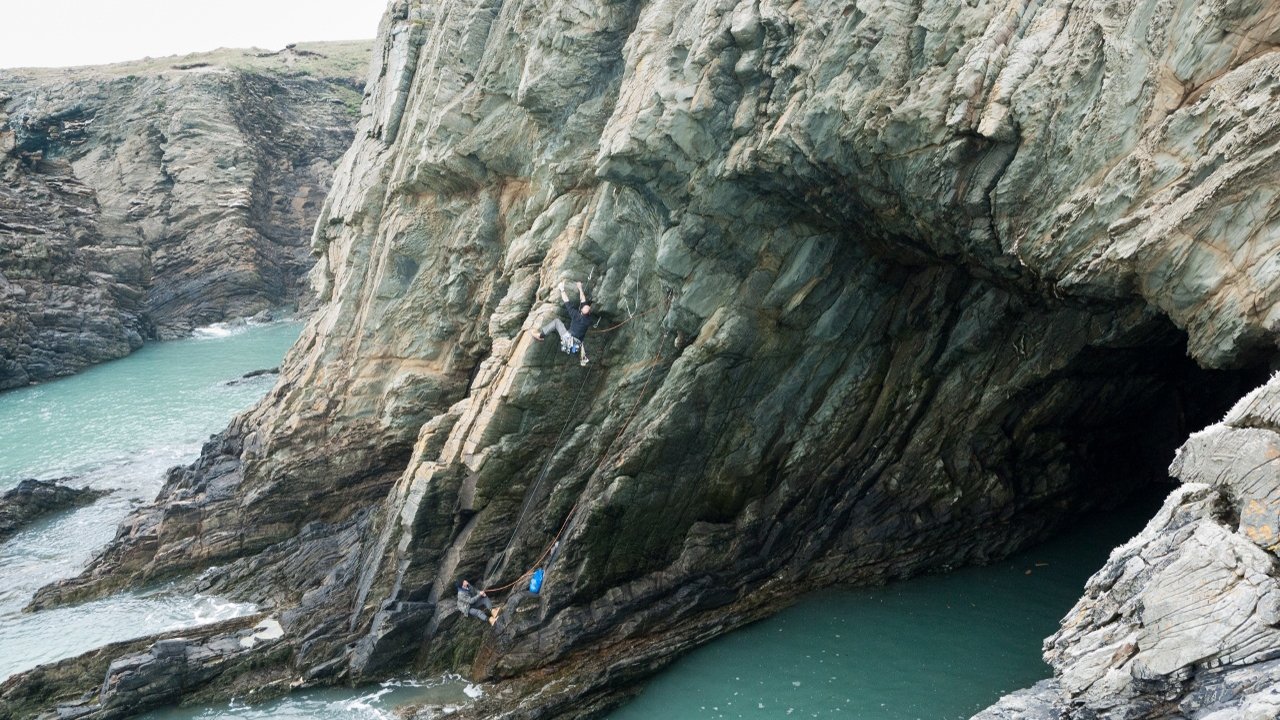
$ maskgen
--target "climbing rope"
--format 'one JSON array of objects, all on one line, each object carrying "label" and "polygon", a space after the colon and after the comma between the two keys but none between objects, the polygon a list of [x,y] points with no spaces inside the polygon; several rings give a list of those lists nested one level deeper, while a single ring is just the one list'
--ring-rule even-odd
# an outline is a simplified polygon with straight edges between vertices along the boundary
[{"label": "climbing rope", "polygon": [[[638,409],[653,378],[654,372],[661,363],[663,347],[671,329],[666,327],[655,348],[654,358],[650,361],[649,372],[626,419],[618,432],[607,446],[599,462],[588,477],[594,477],[606,464],[614,459],[610,455],[618,441],[629,427]],[[556,534],[540,555],[524,573],[509,584],[483,589],[485,593],[504,591],[516,586],[531,576],[556,545],[573,518],[581,502],[574,503]],[[551,459],[557,449],[560,441],[558,436],[557,443],[544,466],[543,471],[537,482],[539,484],[545,475]],[[518,531],[520,519],[518,521],[503,553],[508,551]],[[669,310],[672,300],[672,293],[668,291],[664,305]],[[610,329],[614,329],[642,315],[636,315]],[[534,493],[530,493],[526,500],[526,508],[536,493],[536,484]],[[574,417],[572,412],[561,431],[562,435],[567,424]],[[579,395],[586,384],[584,381],[579,388]],[[660,306],[654,305],[647,313]],[[521,520],[525,512],[522,507]],[[575,397],[575,408],[577,402]]]},{"label": "climbing rope", "polygon": [[[528,508],[549,471],[550,464],[562,441],[565,432],[575,416],[575,412],[580,398],[594,367],[593,365],[587,372],[579,386],[565,421],[561,428],[551,451],[544,462],[542,469],[534,484],[532,491],[527,494],[509,539],[501,554],[504,558],[514,540]],[[578,234],[577,242],[580,243],[599,203],[587,206]]]},{"label": "climbing rope", "polygon": [[[602,334],[614,331],[619,328],[637,318],[642,317],[663,306],[661,304],[657,304],[642,312],[631,316],[619,323],[604,329],[593,331],[597,334]],[[666,305],[669,307],[669,300]]]},{"label": "climbing rope", "polygon": [[[587,375],[579,385],[564,424],[563,424],[536,480],[531,491],[527,494],[509,540],[500,555],[504,557],[510,548],[532,501],[537,496],[537,492],[549,471],[550,465],[563,439],[565,432],[575,416],[575,412],[587,383],[587,379],[595,366],[588,368]],[[659,303],[640,313],[630,316],[626,320],[604,329],[593,331],[597,334],[604,334],[617,329],[629,322],[650,313],[664,305]],[[670,293],[665,305],[670,308]]]},{"label": "climbing rope", "polygon": [[568,427],[574,421],[576,409],[594,366],[588,368],[587,372],[579,386],[570,407],[569,412],[557,436],[551,452],[547,456],[539,475],[536,479],[532,489],[527,495],[521,509],[509,540],[502,552],[504,556],[509,551],[527,511],[549,471],[550,466],[556,452],[559,448]]}]

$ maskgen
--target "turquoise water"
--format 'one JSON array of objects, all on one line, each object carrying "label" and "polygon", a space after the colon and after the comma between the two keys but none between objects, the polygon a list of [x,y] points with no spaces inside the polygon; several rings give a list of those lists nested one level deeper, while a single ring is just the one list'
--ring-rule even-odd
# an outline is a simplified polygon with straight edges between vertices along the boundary
[{"label": "turquoise water", "polygon": [[78,606],[34,613],[20,613],[34,591],[50,581],[75,575],[114,535],[117,526],[132,508],[155,497],[168,467],[193,461],[209,435],[222,429],[236,413],[252,405],[274,385],[274,375],[231,383],[249,371],[277,366],[301,330],[297,322],[264,325],[229,325],[201,329],[190,339],[148,345],[129,356],[54,382],[0,393],[0,492],[12,487],[25,477],[49,478],[70,477],[69,484],[113,491],[91,505],[47,518],[0,544],[0,678],[51,660],[71,656],[104,643],[245,614],[254,608],[213,598],[180,596],[160,588],[146,593],[129,593]]},{"label": "turquoise water", "polygon": [[697,720],[787,718],[842,718],[862,720],[963,720],[993,703],[1002,695],[1049,677],[1051,670],[1040,658],[1042,643],[1081,594],[1085,580],[1103,564],[1110,550],[1134,535],[1155,512],[1162,497],[1146,497],[1113,512],[1099,514],[1057,539],[1000,563],[873,588],[816,592],[775,616],[717,640],[687,655],[654,679],[636,699],[610,716],[610,720]]},{"label": "turquoise water", "polygon": [[[1100,567],[1109,550],[1139,530],[1159,502],[1149,499],[1114,513],[1102,514],[1052,542],[999,564],[868,589],[819,591],[779,614],[697,649],[655,678],[633,702],[611,714],[611,720],[754,718],[857,718],[861,720],[946,720],[967,718],[1006,692],[1032,684],[1050,673],[1040,659],[1040,644],[1078,597],[1088,575]],[[130,508],[155,496],[167,467],[193,460],[205,440],[271,388],[273,375],[227,385],[247,371],[276,366],[300,330],[296,323],[207,329],[192,339],[148,346],[131,356],[52,383],[0,394],[0,491],[27,477],[74,477],[70,484],[116,489],[113,494],[85,507],[45,520],[0,545],[0,678],[43,662],[76,654],[106,642],[241,615],[254,608],[213,597],[189,597],[161,588],[143,593],[128,593],[79,606],[29,614],[19,612],[36,588],[54,579],[74,575],[111,537]],[[309,691],[263,705],[247,706],[242,699],[214,706],[168,710],[147,716],[148,720],[387,720],[406,702],[455,707],[482,690],[454,676],[422,682],[402,680],[368,688]]]},{"label": "turquoise water", "polygon": [[[1050,670],[1040,659],[1041,644],[1077,599],[1088,576],[1100,567],[1111,549],[1135,534],[1163,499],[1157,494],[1092,518],[1051,542],[994,565],[866,589],[818,591],[773,617],[737,631],[690,653],[652,680],[639,697],[610,716],[610,720],[674,720],[832,718],[855,720],[947,720],[968,718],[1003,695],[1049,676]],[[413,687],[394,682],[378,689],[313,691],[255,707],[236,701],[218,706],[169,710],[144,717],[153,720],[393,720],[397,705],[426,702],[445,705],[460,703],[465,683],[456,677],[442,679],[427,698],[413,697]],[[485,688],[465,685],[472,694]]]},{"label": "turquoise water", "polygon": [[159,456],[161,466],[176,457],[189,458],[191,448],[223,428],[235,413],[252,405],[275,381],[272,375],[229,386],[225,383],[255,369],[276,367],[301,330],[298,323],[202,328],[193,338],[147,345],[126,358],[92,367],[74,376],[39,385],[0,393],[0,491],[11,487],[24,477],[48,478],[93,472],[107,476],[113,465],[132,464],[144,457]]}]

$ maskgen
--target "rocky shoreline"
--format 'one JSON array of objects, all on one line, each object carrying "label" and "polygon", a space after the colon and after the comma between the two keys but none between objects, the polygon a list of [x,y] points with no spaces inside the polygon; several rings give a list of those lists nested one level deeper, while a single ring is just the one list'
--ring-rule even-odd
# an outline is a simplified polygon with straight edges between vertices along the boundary
[{"label": "rocky shoreline", "polygon": [[[402,670],[456,669],[497,689],[471,717],[594,717],[677,654],[779,606],[791,588],[881,582],[1001,557],[1159,478],[1179,445],[1174,474],[1186,481],[1139,539],[1119,549],[1047,647],[1056,678],[1001,702],[986,717],[1157,718],[1261,711],[1270,701],[1275,571],[1275,477],[1271,383],[1230,412],[1220,429],[1197,434],[1272,374],[1280,330],[1275,137],[1280,114],[1276,13],[1257,3],[840,3],[725,1],[476,3],[398,0],[383,19],[356,141],[339,166],[315,232],[317,309],[267,398],[207,445],[196,464],[171,471],[156,503],[136,511],[82,576],[40,590],[37,608],[95,597],[140,582],[203,572],[201,586],[271,608],[284,633],[258,672],[302,686],[360,683]],[[594,360],[582,369],[529,333],[559,311],[555,285],[583,279],[605,318],[586,339]],[[495,630],[459,619],[451,595],[459,577],[501,589],[551,558],[542,595],[505,609]],[[0,688],[15,697],[35,679],[18,675]],[[220,679],[187,690],[216,696]]]},{"label": "rocky shoreline", "polygon": [[308,302],[309,239],[336,163],[352,139],[368,57],[368,43],[318,43],[268,54],[235,50],[99,67],[5,70],[0,85],[0,391],[57,377],[135,351],[144,340],[183,337],[196,327]]},{"label": "rocky shoreline", "polygon": [[278,677],[260,671],[260,666],[283,660],[277,634],[278,624],[262,616],[250,616],[209,625],[195,630],[176,631],[142,639],[113,643],[71,659],[45,665],[23,673],[21,683],[10,679],[0,684],[0,705],[10,717],[65,720],[84,718],[125,718],[184,700],[199,701],[202,687],[217,686],[216,692],[209,699],[233,696],[269,698],[287,692],[287,685]]},{"label": "rocky shoreline", "polygon": [[74,488],[64,484],[72,478],[63,478],[51,481],[24,479],[13,488],[0,495],[0,542],[4,541],[35,520],[48,515],[75,507],[91,503],[108,492],[89,488]]},{"label": "rocky shoreline", "polygon": [[1185,484],[1172,494],[1141,534],[1116,550],[1085,587],[1085,595],[1063,620],[1061,629],[1045,642],[1045,658],[1054,669],[1054,678],[1026,692],[1009,696],[974,720],[1094,717],[1124,719],[1175,717],[1249,720],[1280,717],[1280,576],[1275,554],[1280,545],[1280,471],[1276,462],[1280,454],[1280,374],[1244,398],[1218,423],[1193,435],[1181,449],[1169,472]]}]

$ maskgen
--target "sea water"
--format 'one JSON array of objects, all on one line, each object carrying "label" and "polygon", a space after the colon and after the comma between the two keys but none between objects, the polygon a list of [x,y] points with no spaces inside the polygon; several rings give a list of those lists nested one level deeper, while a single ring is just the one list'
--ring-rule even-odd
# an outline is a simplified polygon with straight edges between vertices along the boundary
[{"label": "sea water", "polygon": [[1111,550],[1135,534],[1158,508],[1166,487],[1143,495],[1115,511],[1094,514],[1054,540],[994,564],[870,588],[818,591],[773,617],[730,634],[688,654],[655,678],[636,699],[610,716],[610,720],[698,720],[788,718],[839,718],[863,720],[962,720],[995,702],[1000,696],[1050,676],[1051,670],[1041,659],[1042,640],[1051,634],[1082,592],[1086,579],[1102,565]]},{"label": "sea water", "polygon": [[[1095,514],[1053,541],[994,564],[872,588],[816,591],[777,615],[734,632],[688,654],[654,678],[636,699],[610,715],[610,720],[679,720],[844,718],[850,720],[963,720],[996,701],[1002,694],[1031,685],[1052,673],[1041,659],[1041,645],[1082,592],[1084,581],[1102,565],[1110,550],[1136,533],[1158,507],[1164,492],[1159,489],[1115,511]],[[319,689],[254,707],[237,700],[215,706],[169,710],[144,716],[144,720],[393,720],[398,705],[427,703],[446,706],[462,702],[461,693],[476,694],[484,688],[448,677],[424,686],[394,682],[359,690]]]},{"label": "sea water", "polygon": [[[816,591],[776,616],[739,630],[692,652],[658,675],[636,699],[611,715],[612,720],[755,718],[857,718],[863,720],[946,720],[966,718],[1004,694],[1050,675],[1040,656],[1041,643],[1080,594],[1086,578],[1101,566],[1109,550],[1137,531],[1157,506],[1149,499],[1114,512],[1096,515],[1054,541],[996,564],[874,588]],[[27,477],[73,477],[69,484],[114,490],[92,505],[48,518],[0,545],[0,677],[109,642],[246,614],[255,608],[211,597],[187,597],[163,588],[123,594],[77,606],[29,614],[18,612],[39,585],[74,574],[113,536],[116,526],[134,505],[153,499],[168,467],[195,459],[201,443],[272,387],[273,375],[239,381],[242,373],[275,366],[300,330],[295,323],[209,327],[188,340],[149,345],[130,356],[59,381],[0,394],[0,491]],[[484,690],[455,676],[425,680],[397,680],[366,688],[307,691],[264,705],[247,705],[242,698],[212,706],[166,710],[147,716],[150,720],[376,720],[393,717],[396,706],[409,703],[455,706]]]},{"label": "sea water", "polygon": [[204,441],[264,395],[274,382],[274,374],[244,380],[246,372],[276,367],[301,330],[297,322],[221,325],[199,330],[190,339],[147,345],[125,358],[89,368],[78,375],[0,394],[0,493],[28,478],[68,478],[67,485],[109,490],[110,494],[87,506],[45,518],[0,545],[0,678],[52,660],[73,656],[105,643],[252,613],[252,606],[201,596],[179,596],[162,588],[124,594],[80,605],[32,613],[20,612],[36,589],[49,582],[75,575],[114,535],[117,526],[133,507],[155,498],[167,468],[195,460]]}]

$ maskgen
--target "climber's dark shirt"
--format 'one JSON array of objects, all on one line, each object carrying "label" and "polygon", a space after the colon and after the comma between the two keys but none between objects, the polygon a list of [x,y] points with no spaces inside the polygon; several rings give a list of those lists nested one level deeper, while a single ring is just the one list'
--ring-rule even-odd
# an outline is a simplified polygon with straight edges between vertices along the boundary
[{"label": "climber's dark shirt", "polygon": [[563,303],[570,317],[569,328],[569,333],[579,340],[583,340],[592,320],[591,316],[582,314],[577,303],[571,301]]}]

